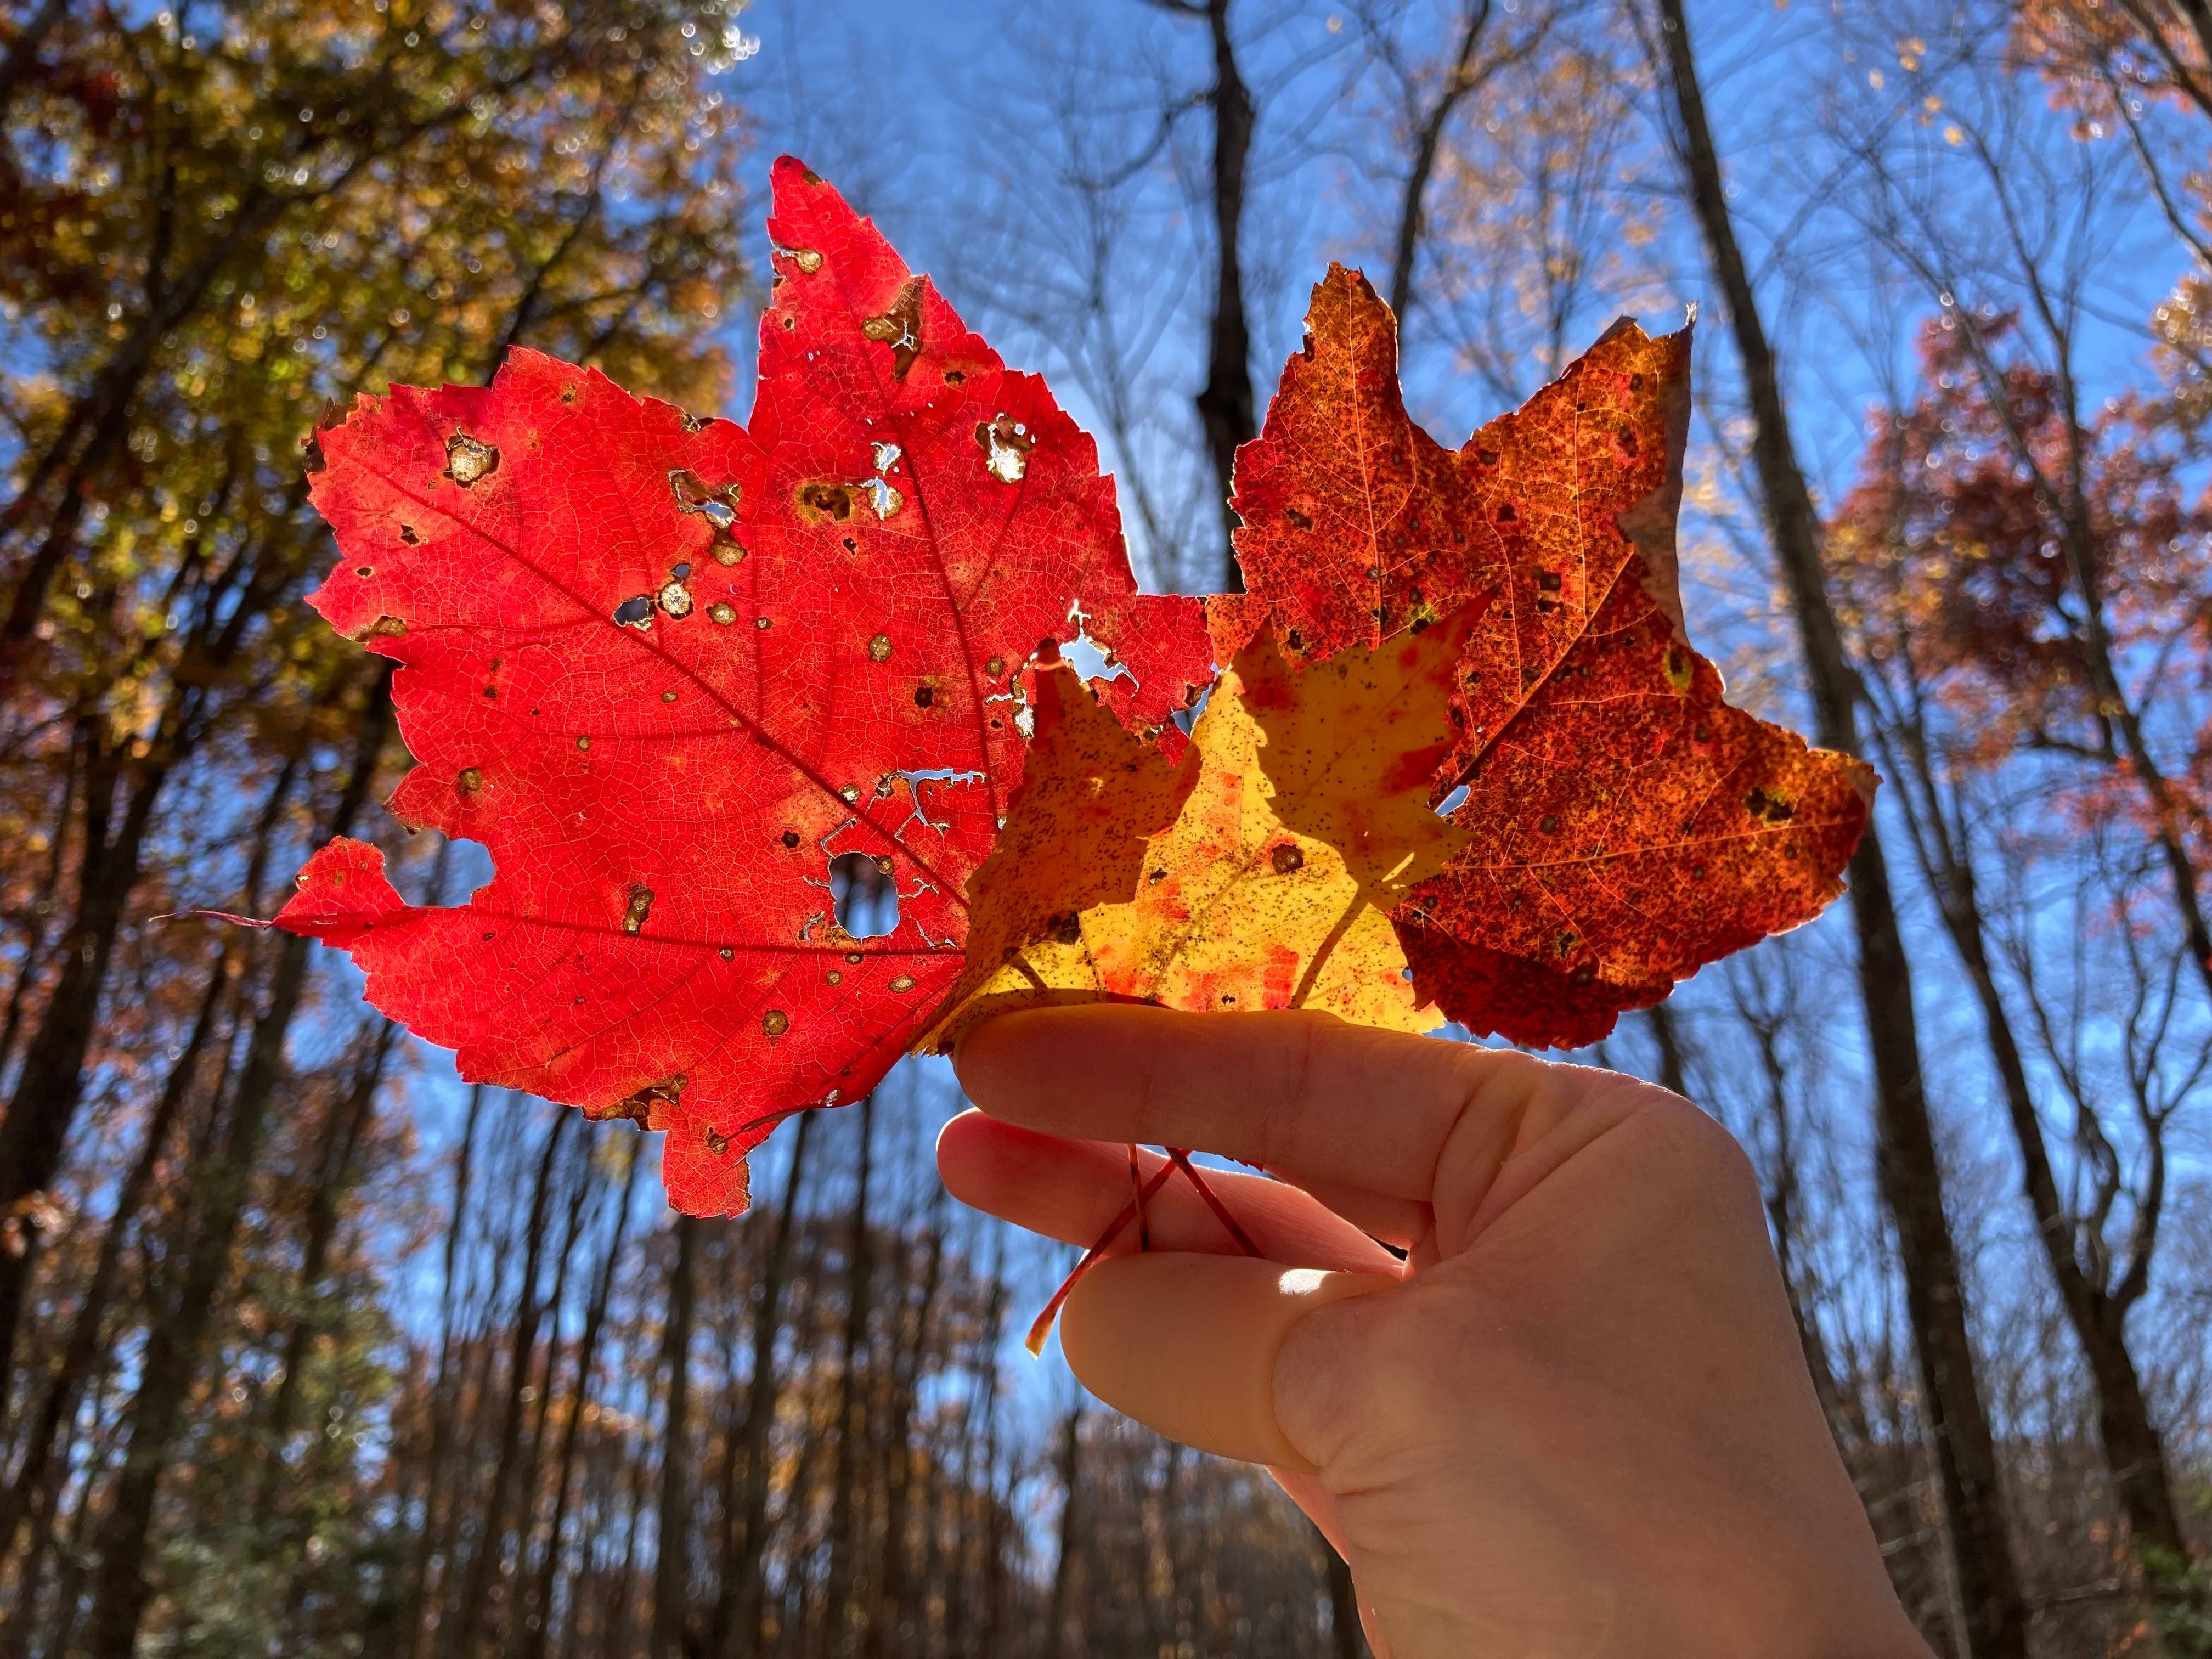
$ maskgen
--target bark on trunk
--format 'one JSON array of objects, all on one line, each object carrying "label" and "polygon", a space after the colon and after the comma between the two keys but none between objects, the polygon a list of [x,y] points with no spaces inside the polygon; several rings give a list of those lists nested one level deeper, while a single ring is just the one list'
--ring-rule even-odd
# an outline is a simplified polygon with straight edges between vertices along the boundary
[{"label": "bark on trunk", "polygon": [[[1944,1209],[1942,1178],[1924,1091],[1909,971],[1879,836],[1871,822],[1850,864],[1851,898],[1868,1033],[1875,1076],[1880,1182],[1899,1236],[1905,1293],[1970,1659],[2027,1659],[2027,1613],[2003,1518],[1994,1440],[1978,1385],[1960,1267]],[[1723,291],[1753,415],[1753,456],[1761,502],[1798,620],[1820,741],[1828,747],[1856,753],[1857,685],[1826,591],[1817,514],[1794,452],[1776,365],[1734,229],[1680,0],[1657,0],[1660,43],[1689,190],[1717,281]]]},{"label": "bark on trunk", "polygon": [[1352,1576],[1349,1565],[1325,1539],[1320,1540],[1328,1562],[1327,1571],[1330,1599],[1333,1642],[1337,1659],[1366,1659],[1368,1650],[1364,1638]]},{"label": "bark on trunk", "polygon": [[690,1512],[690,1352],[694,1320],[697,1243],[702,1224],[696,1218],[684,1214],[675,1220],[675,1257],[670,1278],[663,1357],[668,1379],[662,1449],[657,1528],[654,1609],[650,1650],[651,1659],[682,1659],[688,1601],[688,1547]]},{"label": "bark on trunk", "polygon": [[1217,260],[1209,340],[1208,380],[1195,401],[1222,494],[1224,532],[1223,590],[1240,592],[1244,586],[1233,550],[1233,533],[1239,521],[1230,502],[1237,448],[1256,435],[1255,404],[1249,365],[1251,343],[1243,288],[1240,240],[1249,155],[1255,122],[1254,106],[1240,71],[1229,26],[1231,0],[1207,0],[1206,9],[1216,76],[1211,94],[1215,139],[1212,189]]},{"label": "bark on trunk", "polygon": [[879,1613],[868,1625],[863,1644],[864,1659],[890,1659],[911,1640],[905,1622],[908,1596],[907,1538],[914,1471],[910,1442],[923,1360],[927,1353],[942,1281],[946,1231],[940,1191],[932,1212],[925,1264],[910,1340],[902,1340],[895,1351],[891,1397],[887,1414],[885,1518],[882,1575],[877,1599]]},{"label": "bark on trunk", "polygon": [[779,1380],[775,1359],[783,1291],[789,1275],[798,1195],[802,1188],[811,1136],[817,1113],[800,1114],[775,1235],[763,1273],[758,1304],[754,1310],[753,1342],[744,1425],[744,1483],[741,1516],[734,1538],[726,1538],[716,1643],[710,1650],[710,1659],[736,1659],[739,1652],[761,1652],[765,1606],[762,1567],[765,1553],[766,1513],[772,1479],[767,1449],[779,1401]]},{"label": "bark on trunk", "polygon": [[130,894],[137,884],[143,846],[167,769],[158,766],[139,775],[112,836],[109,835],[111,795],[96,784],[88,791],[85,841],[75,917],[58,945],[61,967],[35,1034],[26,1051],[7,1115],[0,1121],[0,1216],[10,1216],[20,1231],[20,1249],[0,1250],[0,1390],[12,1376],[15,1346],[30,1284],[36,1273],[43,1238],[31,1200],[53,1183],[82,1096],[85,1060],[90,1048],[103,987]]},{"label": "bark on trunk", "polygon": [[481,1083],[471,1090],[462,1144],[457,1158],[453,1204],[444,1243],[440,1355],[430,1406],[430,1425],[422,1492],[421,1521],[407,1577],[407,1600],[402,1619],[407,1659],[416,1659],[423,1636],[431,1563],[440,1533],[438,1520],[442,1480],[450,1455],[455,1408],[453,1291],[459,1251],[466,1216],[471,1165],[484,1095]]},{"label": "bark on trunk", "polygon": [[2152,1423],[2124,1332],[2127,1313],[2148,1284],[2148,1244],[2158,1219],[2154,1199],[2135,1255],[2116,1287],[2093,1273],[2077,1254],[2075,1223],[2051,1159],[2021,1047],[1996,979],[1974,871],[1955,839],[1923,733],[1915,727],[1902,732],[1911,780],[1922,799],[1916,841],[1941,913],[1975,993],[2021,1164],[2022,1188],[2071,1329],[2083,1350],[2098,1400],[2100,1439],[2140,1561],[2164,1594],[2183,1589],[2178,1569],[2187,1563],[2187,1545],[2160,1437]]},{"label": "bark on trunk", "polygon": [[523,1659],[544,1659],[553,1625],[550,1611],[564,1548],[578,1449],[579,1431],[592,1407],[597,1369],[597,1357],[627,1232],[636,1176],[641,1161],[634,1143],[616,1199],[615,1219],[580,1332],[575,1363],[575,1398],[566,1416],[556,1468],[553,1507],[538,1571],[533,1604],[539,1616],[528,1630],[522,1650]]},{"label": "bark on trunk", "polygon": [[1064,1422],[1058,1474],[1065,1500],[1059,1521],[1057,1555],[1046,1613],[1042,1648],[1043,1659],[1066,1659],[1068,1650],[1066,1627],[1073,1595],[1081,1514],[1079,1491],[1081,1433],[1084,1404],[1079,1395]]},{"label": "bark on trunk", "polygon": [[872,1169],[874,1097],[865,1097],[858,1108],[860,1145],[854,1200],[848,1220],[848,1291],[839,1376],[839,1407],[825,1595],[828,1651],[841,1657],[852,1651],[868,1617],[869,1589],[862,1560],[862,1531],[868,1506],[860,1488],[860,1456],[873,1416],[860,1375],[869,1356],[874,1272],[872,1240],[868,1217]]},{"label": "bark on trunk", "polygon": [[323,1322],[315,1316],[314,1307],[342,1214],[343,1200],[351,1179],[356,1152],[374,1113],[377,1097],[399,1027],[384,1019],[358,1067],[345,1096],[335,1103],[310,1202],[299,1276],[293,1294],[298,1308],[286,1336],[263,1453],[264,1464],[254,1512],[264,1525],[276,1514],[285,1468],[285,1445],[289,1438],[310,1346]]}]

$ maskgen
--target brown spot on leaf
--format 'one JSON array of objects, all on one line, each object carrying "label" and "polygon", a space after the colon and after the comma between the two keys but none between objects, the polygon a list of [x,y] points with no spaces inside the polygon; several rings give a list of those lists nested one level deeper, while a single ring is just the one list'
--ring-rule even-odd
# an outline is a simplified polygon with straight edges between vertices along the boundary
[{"label": "brown spot on leaf", "polygon": [[985,453],[987,467],[994,477],[1006,483],[1018,483],[1024,477],[1030,454],[1035,445],[1035,439],[1022,424],[1003,411],[988,422],[979,422],[975,429],[975,440]]},{"label": "brown spot on leaf", "polygon": [[907,280],[890,308],[880,315],[869,318],[861,325],[866,338],[891,347],[894,379],[902,380],[923,347],[921,341],[922,278],[913,276]]},{"label": "brown spot on leaf", "polygon": [[811,483],[801,486],[796,495],[803,520],[817,523],[826,520],[843,521],[850,517],[853,510],[853,492],[849,487],[841,483]]},{"label": "brown spot on leaf", "polygon": [[780,1036],[788,1030],[790,1023],[789,1017],[786,1012],[779,1009],[771,1009],[764,1013],[762,1021],[762,1027],[765,1034],[771,1037]]},{"label": "brown spot on leaf", "polygon": [[457,433],[447,441],[447,465],[443,475],[463,488],[470,488],[496,471],[501,461],[498,448],[463,433]]},{"label": "brown spot on leaf", "polygon": [[659,1109],[677,1104],[688,1080],[680,1073],[647,1085],[611,1106],[596,1109],[587,1106],[583,1109],[586,1117],[592,1121],[626,1120],[647,1128]]}]

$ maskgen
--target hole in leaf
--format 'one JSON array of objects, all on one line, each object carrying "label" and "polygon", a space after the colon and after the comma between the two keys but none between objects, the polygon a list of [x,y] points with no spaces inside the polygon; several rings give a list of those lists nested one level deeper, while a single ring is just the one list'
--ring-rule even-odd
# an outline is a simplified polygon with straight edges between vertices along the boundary
[{"label": "hole in leaf", "polygon": [[854,939],[880,937],[892,933],[898,925],[899,908],[894,881],[874,858],[857,853],[844,853],[831,860],[830,873],[833,909],[837,925]]},{"label": "hole in leaf", "polygon": [[1082,680],[1109,683],[1118,678],[1127,678],[1134,684],[1136,678],[1126,664],[1114,658],[1088,635],[1082,613],[1079,610],[1071,616],[1079,627],[1074,638],[1059,642],[1058,648],[1062,659],[1066,661]]},{"label": "hole in leaf", "polygon": [[1186,707],[1173,711],[1171,716],[1176,725],[1187,737],[1190,735],[1210,700],[1212,688],[1210,685],[1200,690],[1197,697]]},{"label": "hole in leaf", "polygon": [[1455,787],[1434,809],[1439,816],[1449,816],[1465,802],[1469,793],[1469,787],[1464,783]]}]

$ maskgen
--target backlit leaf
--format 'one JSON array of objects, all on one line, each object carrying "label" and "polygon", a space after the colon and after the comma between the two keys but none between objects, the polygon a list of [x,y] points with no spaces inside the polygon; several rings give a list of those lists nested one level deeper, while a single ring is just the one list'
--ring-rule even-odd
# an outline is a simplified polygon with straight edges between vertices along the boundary
[{"label": "backlit leaf", "polygon": [[1472,1030],[1538,1045],[1579,1045],[1606,1034],[1622,1009],[1650,1005],[1704,963],[1811,918],[1837,894],[1874,792],[1871,769],[1726,706],[1718,673],[1687,644],[1674,544],[1688,400],[1689,331],[1655,339],[1625,320],[1525,406],[1448,452],[1409,421],[1397,388],[1395,322],[1362,277],[1338,267],[1315,289],[1306,351],[1291,359],[1261,439],[1239,453],[1237,545],[1249,592],[1209,602],[1218,648],[1243,641],[1271,620],[1294,663],[1426,631],[1445,615],[1465,625],[1449,750],[1429,786],[1468,838],[1449,865],[1394,912],[1419,994]]},{"label": "backlit leaf", "polygon": [[[775,173],[778,290],[763,324],[759,397],[747,428],[633,398],[597,374],[516,351],[489,388],[395,389],[324,434],[313,498],[336,529],[344,556],[314,601],[335,626],[400,663],[393,696],[416,765],[391,803],[402,822],[484,843],[496,872],[465,907],[407,907],[346,847],[312,862],[285,922],[347,945],[368,973],[370,999],[431,1041],[456,1048],[462,1073],[668,1130],[665,1168],[674,1201],[702,1214],[744,1207],[744,1155],[783,1115],[865,1094],[927,1023],[962,973],[969,878],[988,855],[1022,772],[1034,660],[1080,630],[1121,666],[1104,695],[1138,731],[1179,748],[1170,719],[1212,676],[1197,602],[1137,595],[1097,451],[1034,377],[1013,373],[823,183],[788,160]],[[845,938],[831,914],[830,861],[849,853],[877,862],[897,892],[898,926],[882,938]]]}]

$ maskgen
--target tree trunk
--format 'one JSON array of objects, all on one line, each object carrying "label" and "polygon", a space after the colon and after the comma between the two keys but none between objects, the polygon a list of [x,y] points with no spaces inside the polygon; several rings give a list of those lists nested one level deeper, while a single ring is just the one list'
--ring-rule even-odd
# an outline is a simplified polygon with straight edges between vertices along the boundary
[{"label": "tree trunk", "polygon": [[1256,435],[1255,403],[1249,364],[1251,343],[1243,289],[1240,241],[1249,154],[1255,123],[1254,106],[1240,72],[1229,27],[1230,0],[1207,0],[1206,9],[1216,76],[1210,98],[1214,118],[1214,152],[1212,185],[1217,260],[1209,340],[1208,380],[1195,401],[1222,494],[1224,532],[1223,590],[1239,592],[1244,586],[1232,544],[1238,520],[1230,504],[1237,448]]},{"label": "tree trunk", "polygon": [[[1861,984],[1875,1077],[1880,1183],[1899,1237],[1908,1311],[1924,1395],[1924,1407],[1943,1498],[1969,1659],[2027,1659],[2027,1613],[2003,1517],[1994,1440],[1978,1386],[1960,1266],[1944,1209],[1942,1176],[1924,1091],[1909,971],[1879,837],[1871,821],[1850,866]],[[1686,178],[1717,281],[1723,290],[1753,416],[1753,457],[1762,505],[1800,626],[1820,740],[1829,748],[1856,753],[1857,685],[1826,591],[1817,514],[1794,452],[1776,365],[1733,226],[1680,0],[1658,0],[1661,46]]]},{"label": "tree trunk", "polygon": [[872,1167],[874,1096],[864,1097],[858,1109],[860,1145],[854,1205],[848,1220],[848,1291],[839,1376],[839,1407],[826,1586],[828,1650],[838,1659],[853,1651],[854,1639],[870,1616],[870,1586],[860,1559],[868,1504],[861,1491],[860,1454],[872,1417],[859,1375],[869,1350],[874,1262],[868,1216]]},{"label": "tree trunk", "polygon": [[453,1372],[454,1316],[453,1295],[457,1261],[466,1215],[471,1164],[484,1095],[483,1085],[477,1084],[470,1090],[463,1141],[457,1158],[453,1203],[445,1238],[441,1301],[441,1345],[436,1376],[429,1404],[430,1421],[423,1486],[422,1514],[407,1578],[406,1607],[402,1618],[408,1659],[419,1655],[427,1606],[430,1566],[440,1530],[437,1522],[441,1485],[450,1454],[456,1402]]},{"label": "tree trunk", "polygon": [[61,969],[23,1060],[7,1115],[0,1121],[0,1216],[11,1216],[19,1231],[20,1249],[0,1251],[0,1390],[12,1376],[15,1345],[43,1241],[31,1201],[53,1184],[82,1094],[85,1060],[90,1048],[105,980],[130,894],[137,884],[142,852],[167,769],[158,765],[139,776],[112,839],[107,834],[110,794],[97,783],[88,783],[85,842],[75,917],[58,945]]},{"label": "tree trunk", "polygon": [[275,1516],[285,1469],[285,1446],[289,1436],[311,1343],[320,1327],[313,1309],[341,1217],[343,1197],[351,1179],[356,1151],[373,1117],[386,1063],[399,1028],[388,1019],[382,1021],[344,1096],[334,1104],[308,1212],[300,1271],[293,1295],[299,1307],[287,1334],[263,1450],[262,1476],[255,1504],[257,1519],[264,1525]]},{"label": "tree trunk", "polygon": [[0,1078],[7,1075],[21,1030],[23,1018],[46,963],[51,916],[59,906],[64,879],[64,864],[82,764],[82,746],[75,743],[69,746],[59,799],[53,812],[52,836],[43,886],[30,906],[31,916],[4,1017],[0,1017]]},{"label": "tree trunk", "polygon": [[[864,1659],[886,1659],[895,1652],[907,1652],[910,1638],[903,1624],[908,1594],[907,1535],[914,1470],[910,1443],[918,1386],[931,1334],[942,1279],[945,1231],[941,1186],[931,1212],[929,1240],[911,1341],[895,1340],[892,1387],[886,1425],[887,1469],[883,1567],[877,1600],[879,1613],[869,1623],[863,1643]],[[901,1239],[902,1261],[906,1241]]]},{"label": "tree trunk", "polygon": [[76,1410],[81,1389],[92,1370],[108,1304],[121,1276],[125,1246],[153,1185],[164,1148],[187,1096],[231,981],[227,951],[213,964],[191,1032],[148,1120],[141,1153],[118,1189],[97,1260],[74,1318],[60,1364],[24,1430],[19,1471],[0,1508],[0,1561],[9,1554],[18,1525],[27,1517],[33,1527],[32,1544],[20,1577],[27,1596],[34,1586],[51,1528],[60,1478],[65,1472],[52,1457],[64,1425]]},{"label": "tree trunk", "polygon": [[1455,107],[1478,82],[1472,71],[1475,51],[1490,15],[1491,0],[1475,0],[1467,8],[1455,57],[1444,83],[1435,101],[1416,123],[1414,154],[1401,197],[1395,242],[1389,302],[1399,325],[1401,360],[1406,322],[1416,294],[1413,282],[1420,239],[1425,225],[1425,198],[1445,129]]},{"label": "tree trunk", "polygon": [[1685,1098],[1689,1098],[1689,1085],[1686,1074],[1686,1059],[1677,1025],[1675,1013],[1669,1002],[1662,1001],[1646,1011],[1659,1053],[1659,1081],[1663,1087]]},{"label": "tree trunk", "polygon": [[[149,1333],[129,1420],[127,1450],[102,1524],[86,1646],[93,1659],[131,1659],[149,1589],[145,1573],[156,1497],[179,1437],[209,1332],[223,1299],[237,1231],[246,1206],[270,1107],[285,1070],[284,1045],[307,980],[310,940],[287,936],[264,1012],[256,1023],[217,1161],[207,1173],[201,1215],[191,1238],[176,1300]],[[376,675],[358,720],[350,769],[325,830],[330,836],[349,832],[367,800],[391,726],[389,667]]]},{"label": "tree trunk", "polygon": [[762,1568],[766,1549],[766,1512],[773,1476],[767,1451],[780,1397],[775,1356],[783,1291],[789,1274],[798,1194],[801,1191],[811,1131],[817,1114],[807,1111],[799,1115],[775,1232],[762,1275],[758,1304],[754,1310],[753,1343],[744,1426],[744,1487],[740,1522],[734,1539],[726,1536],[715,1644],[710,1648],[710,1659],[736,1659],[740,1651],[760,1652],[765,1610]]},{"label": "tree trunk", "polygon": [[450,1659],[469,1659],[505,1554],[506,1515],[527,1405],[523,1396],[533,1364],[542,1308],[537,1290],[547,1230],[547,1213],[558,1152],[574,1113],[560,1108],[548,1133],[534,1182],[510,1353],[507,1384],[490,1492],[485,1501],[481,1529],[461,1602],[446,1631],[445,1651]]},{"label": "tree trunk", "polygon": [[1924,799],[1927,821],[1918,842],[1927,877],[1983,1013],[1985,1034],[2021,1161],[2022,1188],[2070,1327],[2087,1359],[2097,1399],[2100,1437],[2112,1476],[2146,1574],[2169,1593],[2177,1587],[2188,1550],[2162,1443],[2150,1417],[2124,1334],[2127,1312],[2149,1276],[2148,1258],[2134,1262],[2118,1291],[2087,1269],[2077,1253],[2074,1223],[2051,1160],[2022,1051],[1990,961],[1975,873],[1954,837],[1922,732],[1905,731],[1913,781]]},{"label": "tree trunk", "polygon": [[1326,1558],[1334,1648],[1337,1659],[1366,1659],[1368,1650],[1362,1631],[1355,1586],[1349,1565],[1324,1537],[1318,1540]]},{"label": "tree trunk", "polygon": [[1042,1659],[1067,1659],[1066,1626],[1074,1589],[1081,1508],[1079,1499],[1083,1398],[1079,1394],[1064,1421],[1058,1475],[1065,1497],[1058,1526],[1057,1554],[1046,1613],[1042,1650]]},{"label": "tree trunk", "polygon": [[650,1659],[683,1659],[688,1595],[690,1448],[689,1444],[690,1352],[694,1319],[697,1241],[702,1224],[697,1218],[681,1214],[673,1224],[677,1249],[670,1279],[663,1355],[668,1382],[662,1446],[657,1532],[654,1607]]}]

